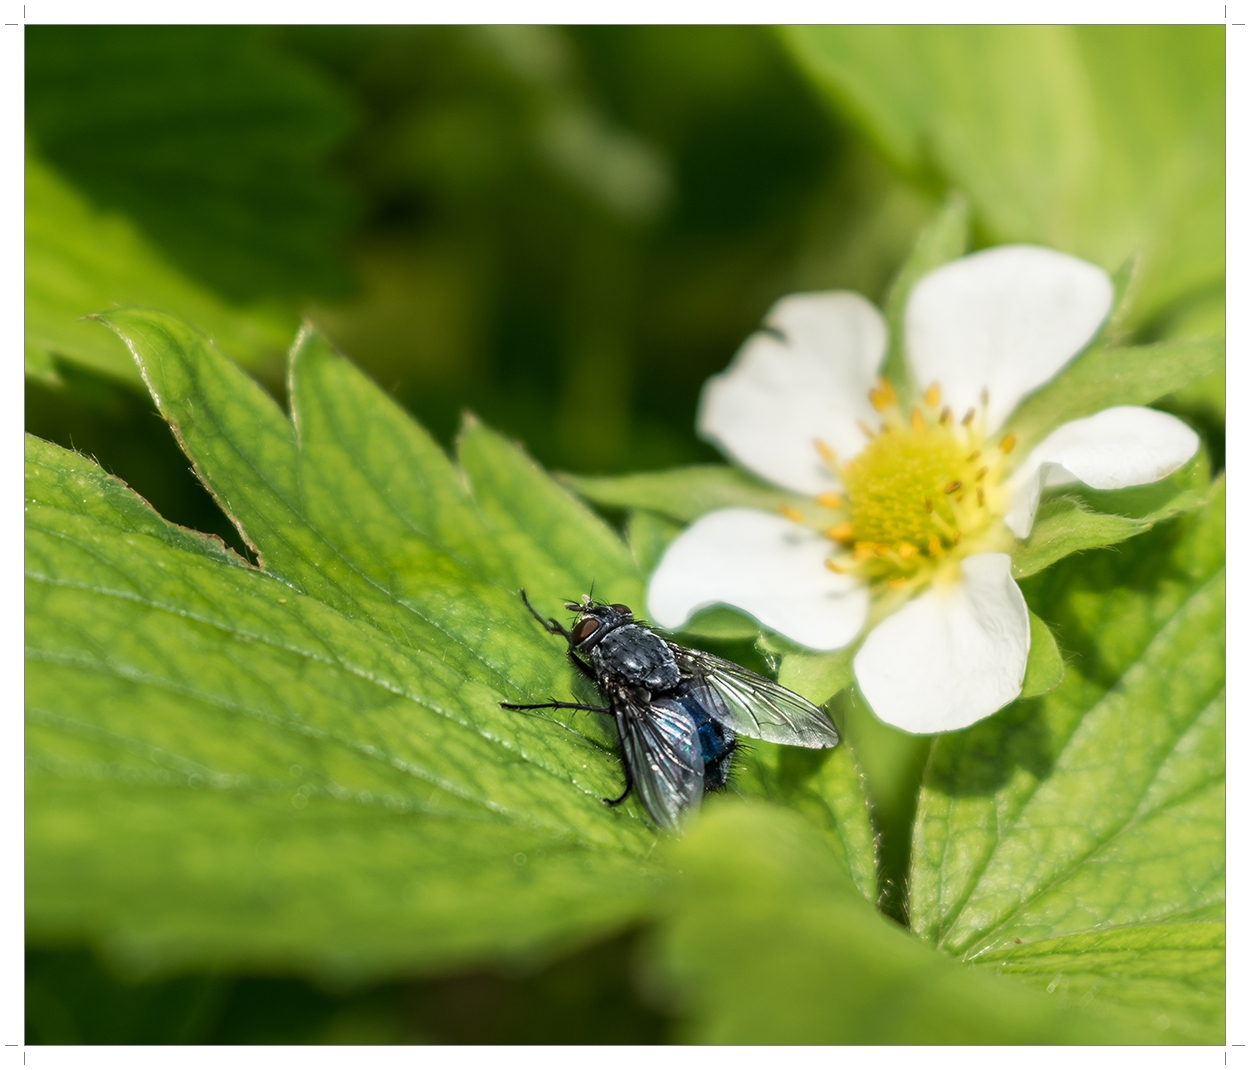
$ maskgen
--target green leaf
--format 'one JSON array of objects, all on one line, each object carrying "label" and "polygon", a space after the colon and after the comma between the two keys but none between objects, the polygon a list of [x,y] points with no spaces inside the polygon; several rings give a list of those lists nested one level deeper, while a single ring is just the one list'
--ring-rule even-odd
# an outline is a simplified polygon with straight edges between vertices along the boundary
[{"label": "green leaf", "polygon": [[640,573],[646,577],[654,570],[668,545],[681,532],[683,525],[659,514],[643,509],[635,509],[629,513],[625,527],[625,535]]},{"label": "green leaf", "polygon": [[763,482],[737,468],[726,465],[699,465],[652,472],[635,473],[619,476],[584,476],[561,474],[560,479],[579,494],[597,505],[613,508],[643,509],[680,522],[687,523],[713,510],[730,507],[745,507],[777,512],[783,507],[798,509],[806,515],[823,516],[824,512],[809,497],[784,491]]},{"label": "green leaf", "polygon": [[55,359],[71,360],[116,378],[140,383],[135,364],[119,340],[82,317],[119,305],[144,305],[168,309],[209,332],[230,355],[253,369],[276,365],[295,325],[294,317],[273,307],[234,308],[180,273],[122,216],[99,212],[43,163],[28,153],[26,161],[25,327],[27,375],[56,382]]},{"label": "green leaf", "polygon": [[[885,301],[884,309],[889,331],[889,346],[882,374],[891,380],[898,390],[909,392],[914,388],[905,359],[903,321],[907,298],[916,282],[932,270],[965,254],[968,249],[970,223],[968,202],[961,194],[951,193],[932,221],[921,231],[907,259],[892,282]],[[905,392],[902,396],[905,405],[909,399]]]},{"label": "green leaf", "polygon": [[125,214],[179,269],[229,300],[244,303],[271,296],[342,295],[349,282],[338,245],[354,210],[351,195],[329,167],[329,155],[343,144],[353,122],[349,103],[327,78],[274,45],[273,32],[254,26],[52,26],[32,26],[26,37],[26,129],[42,155],[95,204]]},{"label": "green leaf", "polygon": [[259,554],[264,571],[245,566],[214,542],[168,525],[122,485],[80,457],[36,440],[30,446],[27,552],[27,903],[31,939],[86,939],[135,973],[201,967],[309,970],[344,979],[551,954],[649,913],[660,871],[647,858],[657,835],[635,803],[607,809],[599,798],[620,791],[610,727],[583,713],[561,718],[499,709],[499,700],[568,695],[573,683],[560,641],[541,630],[515,594],[524,583],[544,611],[595,579],[631,598],[640,582],[629,552],[610,530],[500,437],[472,425],[462,437],[459,470],[393,402],[309,330],[291,355],[292,422],[240,369],[179,321],[156,313],[117,312],[107,320],[128,345],[197,470]]},{"label": "green leaf", "polygon": [[1166,1039],[1187,1043],[1216,1043],[1223,1031],[1217,1025],[1222,1017],[1225,961],[1225,930],[1222,910],[1211,920],[1177,921],[1164,925],[1127,926],[1033,942],[1004,950],[996,963],[996,971],[1056,994],[1066,1005],[1088,1005],[1093,1001],[1112,1001],[1144,1020]]},{"label": "green leaf", "polygon": [[1114,405],[1148,405],[1197,381],[1222,375],[1225,358],[1225,339],[1208,338],[1111,349],[1094,346],[1067,366],[1061,373],[1022,401],[1004,426],[1016,434],[1021,457],[1055,428],[1065,422],[1087,416]]},{"label": "green leaf", "polygon": [[1123,1039],[1125,1035],[1076,1014],[1066,1013],[1026,988],[959,965],[930,949],[875,911],[849,879],[820,832],[790,812],[758,803],[730,802],[710,805],[693,831],[670,849],[682,877],[658,939],[655,984],[659,998],[674,1002],[690,1015],[686,1040],[702,1043],[737,1044],[1085,1043]]},{"label": "green leaf", "polygon": [[847,647],[833,652],[817,652],[794,650],[787,651],[782,659],[777,681],[820,705],[853,682],[853,648]]},{"label": "green leaf", "polygon": [[1051,692],[1061,684],[1064,676],[1064,663],[1052,633],[1043,621],[1030,611],[1029,615],[1030,629],[1030,649],[1019,699],[1027,699]]},{"label": "green leaf", "polygon": [[1176,299],[1209,288],[1224,276],[1224,41],[1221,27],[1130,26],[805,26],[782,31],[797,61],[839,114],[858,124],[895,166],[931,188],[957,187],[967,194],[990,242],[1030,241],[1069,251],[1112,270],[1140,251],[1143,267],[1132,316],[1143,324]]},{"label": "green leaf", "polygon": [[1121,542],[1150,530],[1156,523],[1203,507],[1211,497],[1205,485],[1209,467],[1201,454],[1196,461],[1169,477],[1154,484],[1105,492],[1065,489],[1061,496],[1045,499],[1040,506],[1029,538],[1016,546],[1013,555],[1012,574],[1017,578],[1031,576],[1068,555]]},{"label": "green leaf", "polygon": [[1140,534],[1153,526],[1150,521],[1090,511],[1077,498],[1063,497],[1044,502],[1039,508],[1030,537],[1018,546],[1013,554],[1012,571],[1016,578],[1031,576],[1070,554],[1111,545]]},{"label": "green leaf", "polygon": [[1224,663],[1223,482],[1213,485],[1211,508],[1158,529],[1124,548],[1070,561],[1025,586],[1025,594],[1071,652],[1063,685],[1046,696],[1017,704],[992,719],[937,740],[926,771],[915,828],[911,889],[911,926],[927,942],[974,963],[1026,976],[1059,996],[1060,1002],[1137,1020],[1140,1039],[1222,1041],[1223,973],[1212,965],[1220,945],[1207,926],[1222,919],[1224,895]]}]

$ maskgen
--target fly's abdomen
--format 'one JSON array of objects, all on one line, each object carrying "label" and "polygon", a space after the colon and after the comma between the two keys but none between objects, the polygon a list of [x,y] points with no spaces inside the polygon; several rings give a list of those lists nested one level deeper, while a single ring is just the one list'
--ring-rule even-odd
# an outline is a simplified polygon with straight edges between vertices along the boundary
[{"label": "fly's abdomen", "polygon": [[699,724],[697,730],[704,763],[704,790],[714,790],[724,785],[728,775],[731,756],[735,746],[736,738],[732,730],[709,717]]}]

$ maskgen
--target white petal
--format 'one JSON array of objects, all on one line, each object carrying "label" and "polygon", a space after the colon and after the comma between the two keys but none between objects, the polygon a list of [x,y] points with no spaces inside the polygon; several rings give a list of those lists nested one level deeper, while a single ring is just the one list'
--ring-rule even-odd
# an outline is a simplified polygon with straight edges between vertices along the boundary
[{"label": "white petal", "polygon": [[677,629],[698,609],[716,604],[730,605],[746,612],[766,627],[812,649],[831,650],[847,645],[858,633],[867,615],[868,589],[852,577],[832,573],[823,565],[832,548],[829,542],[811,530],[776,515],[752,509],[735,508],[716,511],[700,518],[669,546],[652,577],[647,597],[650,618],[665,628]]},{"label": "white petal", "polygon": [[1019,245],[989,249],[946,264],[923,277],[913,288],[905,312],[905,341],[910,365],[921,388],[938,381],[945,399],[957,416],[979,404],[983,388],[989,391],[988,432],[998,429],[1023,396],[1048,380],[1090,341],[1110,311],[1114,292],[1110,278],[1100,268],[1068,255],[1040,247]]},{"label": "white petal", "polygon": [[870,633],[855,658],[854,667],[861,690],[879,719],[911,733],[934,733],[963,728],[992,714],[1020,695],[1030,640],[1027,606],[1010,573],[1010,558],[1006,554],[986,553],[969,556],[961,564],[961,582],[945,588],[933,587],[887,618]]},{"label": "white petal", "polygon": [[1043,487],[1078,481],[1094,489],[1109,490],[1155,482],[1174,472],[1194,456],[1200,442],[1196,433],[1176,417],[1146,407],[1120,406],[1060,425],[1035,448],[1011,478],[1012,499],[1005,521],[1019,538],[1029,534]]},{"label": "white petal", "polygon": [[875,414],[866,395],[874,384],[886,347],[886,327],[880,313],[862,297],[849,291],[792,295],[774,304],[764,322],[769,331],[758,331],[745,342],[726,371],[708,380],[703,389],[697,422],[698,431],[734,459],[772,483],[803,493],[821,493],[839,485],[815,449],[815,439],[824,439],[844,461],[859,452],[866,442],[856,420],[874,421]]}]

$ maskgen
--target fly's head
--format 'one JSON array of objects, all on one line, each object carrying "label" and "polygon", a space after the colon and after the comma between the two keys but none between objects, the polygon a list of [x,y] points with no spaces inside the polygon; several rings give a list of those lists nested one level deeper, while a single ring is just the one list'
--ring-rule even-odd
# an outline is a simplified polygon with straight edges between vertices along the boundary
[{"label": "fly's head", "polygon": [[566,609],[579,613],[570,633],[570,646],[581,651],[591,650],[608,632],[633,621],[633,614],[629,607],[622,604],[612,604],[593,602],[588,595],[583,597],[581,602],[566,602]]}]

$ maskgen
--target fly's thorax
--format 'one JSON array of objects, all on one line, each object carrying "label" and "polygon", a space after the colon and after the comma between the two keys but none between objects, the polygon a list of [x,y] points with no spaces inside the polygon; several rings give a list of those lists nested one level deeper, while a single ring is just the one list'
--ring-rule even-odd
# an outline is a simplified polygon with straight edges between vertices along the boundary
[{"label": "fly's thorax", "polygon": [[645,688],[653,692],[670,690],[680,684],[681,674],[671,650],[663,640],[648,629],[631,623],[614,628],[596,642],[589,654],[592,667],[599,673],[620,679],[634,686]]},{"label": "fly's thorax", "polygon": [[1007,549],[1013,540],[1002,520],[1009,500],[1004,482],[1015,439],[1010,433],[991,441],[986,429],[987,394],[983,393],[981,406],[958,418],[941,403],[941,389],[934,383],[925,393],[922,403],[904,414],[890,385],[884,379],[868,396],[883,420],[877,430],[861,424],[867,439],[864,449],[843,464],[822,441],[815,446],[843,487],[843,493],[819,495],[818,504],[841,513],[844,519],[823,530],[834,546],[827,567],[899,591],[956,576],[960,559],[974,553]]}]

